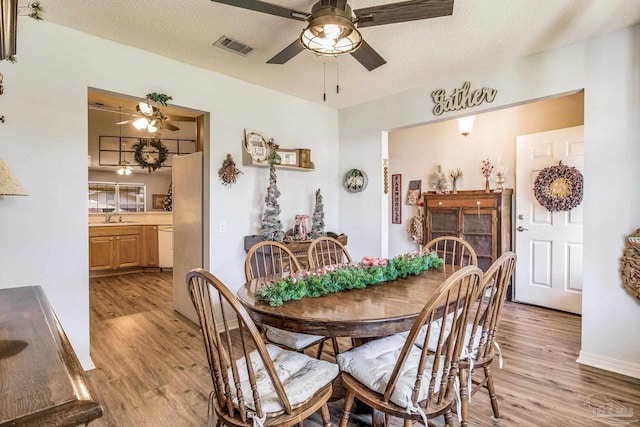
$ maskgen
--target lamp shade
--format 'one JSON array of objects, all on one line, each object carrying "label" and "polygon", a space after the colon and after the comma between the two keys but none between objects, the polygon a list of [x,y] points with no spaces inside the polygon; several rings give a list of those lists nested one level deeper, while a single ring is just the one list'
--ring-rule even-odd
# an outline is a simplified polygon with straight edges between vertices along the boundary
[{"label": "lamp shade", "polygon": [[320,56],[336,56],[353,52],[361,46],[362,42],[362,38],[352,21],[351,17],[352,13],[350,6],[346,5],[344,10],[326,5],[319,1],[312,9],[312,17],[307,28],[304,29],[300,36],[300,41],[305,49],[309,50]]},{"label": "lamp shade", "polygon": [[10,56],[16,54],[16,39],[17,27],[18,5],[18,0],[0,0],[0,60],[4,60]]},{"label": "lamp shade", "polygon": [[466,116],[468,117],[459,118],[458,121],[459,132],[466,137],[466,136],[472,132],[475,118],[475,116]]},{"label": "lamp shade", "polygon": [[17,195],[26,196],[27,194],[24,189],[13,174],[8,168],[1,158],[0,161],[0,196]]}]

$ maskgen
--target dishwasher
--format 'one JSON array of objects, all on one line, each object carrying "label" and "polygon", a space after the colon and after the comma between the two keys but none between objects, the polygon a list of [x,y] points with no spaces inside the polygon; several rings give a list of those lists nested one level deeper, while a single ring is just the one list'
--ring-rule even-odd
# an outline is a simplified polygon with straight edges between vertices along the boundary
[{"label": "dishwasher", "polygon": [[173,225],[158,225],[158,240],[159,262],[159,267],[161,271],[164,269],[173,269]]}]

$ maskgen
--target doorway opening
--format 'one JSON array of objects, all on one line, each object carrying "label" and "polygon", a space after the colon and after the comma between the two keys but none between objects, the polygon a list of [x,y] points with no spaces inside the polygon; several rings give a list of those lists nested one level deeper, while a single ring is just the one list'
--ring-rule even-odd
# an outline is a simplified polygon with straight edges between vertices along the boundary
[{"label": "doorway opening", "polygon": [[[490,160],[496,170],[502,168],[505,179],[504,186],[515,190],[514,194],[525,190],[517,187],[516,152],[518,136],[584,125],[584,91],[578,91],[495,110],[476,114],[473,130],[466,136],[460,134],[457,119],[435,122],[388,132],[388,147],[384,146],[385,138],[383,138],[383,153],[388,151],[389,177],[393,174],[403,174],[402,181],[402,220],[400,224],[388,224],[387,242],[388,246],[388,257],[419,248],[419,244],[412,240],[409,225],[416,216],[424,215],[423,206],[407,204],[410,181],[421,181],[421,192],[434,191],[431,184],[434,172],[439,165],[450,185],[450,171],[460,169],[463,177],[457,180],[457,191],[484,190],[486,182],[481,170],[483,160]],[[515,229],[518,225],[515,215],[518,209],[515,196],[512,207],[511,233],[512,237],[511,248],[516,249],[515,241],[518,237]],[[389,202],[382,217],[391,218],[391,206]],[[495,189],[495,172],[490,179],[491,190]],[[524,257],[520,257],[519,263],[527,261]]]},{"label": "doorway opening", "polygon": [[[180,219],[176,218],[173,208],[182,195],[175,191],[173,184],[176,159],[199,153],[202,165],[197,177],[191,177],[192,182],[200,183],[201,208],[199,213],[202,244],[192,265],[198,265],[206,268],[208,263],[208,207],[209,169],[207,165],[209,157],[209,114],[202,111],[170,104],[162,108],[162,123],[141,129],[137,129],[132,122],[145,117],[139,104],[144,98],[115,93],[89,87],[87,96],[88,116],[88,180],[113,182],[120,186],[124,182],[136,182],[138,200],[135,212],[115,211],[105,204],[93,213],[89,213],[90,242],[87,254],[92,270],[90,276],[139,272],[156,272],[163,270],[174,269],[174,241],[185,241],[174,226]],[[113,243],[100,246],[91,244],[91,228],[105,228],[110,225],[120,226],[140,226],[140,237],[127,239],[128,245],[122,244],[120,249]],[[132,145],[151,140],[156,151],[134,150]],[[147,167],[159,158],[159,147],[166,150],[166,160],[157,168]],[[98,250],[103,250],[102,259],[108,259],[106,263],[92,263],[91,259]],[[130,174],[118,174],[124,160],[130,167]],[[118,254],[128,254],[126,265],[118,263]],[[139,163],[138,157],[147,154],[151,157],[145,162]],[[150,254],[149,247],[155,247],[155,258]],[[184,289],[184,276],[177,285]],[[186,174],[190,175],[196,171],[187,170]],[[146,232],[151,233],[151,237],[145,237]]]}]

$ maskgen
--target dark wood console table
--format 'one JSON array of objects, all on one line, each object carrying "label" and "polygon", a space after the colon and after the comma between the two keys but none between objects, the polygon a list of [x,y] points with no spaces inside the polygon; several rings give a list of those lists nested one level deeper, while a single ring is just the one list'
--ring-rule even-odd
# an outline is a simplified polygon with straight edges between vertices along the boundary
[{"label": "dark wood console table", "polygon": [[60,324],[41,287],[37,286],[0,289],[0,427],[11,426],[53,426],[60,427],[85,425],[102,415],[102,407],[94,400],[82,368]]}]

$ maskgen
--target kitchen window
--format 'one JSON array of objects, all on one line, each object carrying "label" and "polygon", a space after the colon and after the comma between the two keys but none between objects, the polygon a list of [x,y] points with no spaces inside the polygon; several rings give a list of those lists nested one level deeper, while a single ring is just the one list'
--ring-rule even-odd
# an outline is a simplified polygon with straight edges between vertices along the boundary
[{"label": "kitchen window", "polygon": [[90,181],[88,184],[88,213],[95,213],[120,212],[145,212],[146,190],[146,185],[138,183],[128,183],[96,182]]}]

